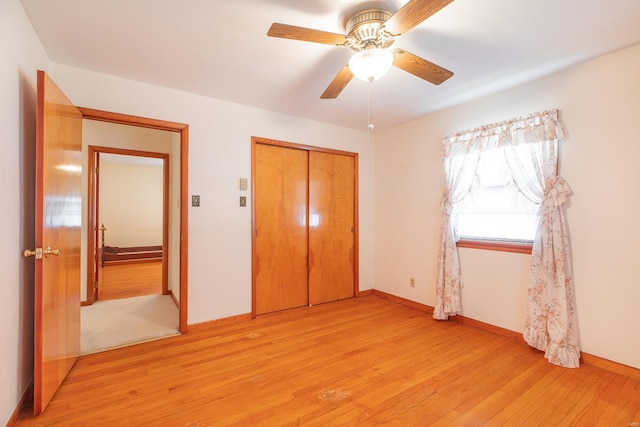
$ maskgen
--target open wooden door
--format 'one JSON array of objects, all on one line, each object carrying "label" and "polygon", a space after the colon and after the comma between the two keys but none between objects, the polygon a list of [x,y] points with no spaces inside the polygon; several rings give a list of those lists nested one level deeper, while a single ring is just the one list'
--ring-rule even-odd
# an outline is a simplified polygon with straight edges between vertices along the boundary
[{"label": "open wooden door", "polygon": [[35,235],[36,251],[25,251],[25,255],[35,255],[34,330],[34,411],[36,415],[43,411],[79,356],[80,346],[80,257],[82,196],[81,191],[81,160],[82,114],[43,71],[37,71],[37,101]]}]

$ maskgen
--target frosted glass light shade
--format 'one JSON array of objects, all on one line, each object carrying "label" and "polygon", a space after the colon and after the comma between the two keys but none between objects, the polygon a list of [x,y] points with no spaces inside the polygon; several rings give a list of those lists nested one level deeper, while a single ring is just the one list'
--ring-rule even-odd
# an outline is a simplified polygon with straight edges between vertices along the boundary
[{"label": "frosted glass light shade", "polygon": [[373,81],[383,76],[390,68],[393,62],[393,55],[390,51],[378,48],[370,48],[357,53],[350,59],[348,64],[351,71],[357,78],[366,81]]}]

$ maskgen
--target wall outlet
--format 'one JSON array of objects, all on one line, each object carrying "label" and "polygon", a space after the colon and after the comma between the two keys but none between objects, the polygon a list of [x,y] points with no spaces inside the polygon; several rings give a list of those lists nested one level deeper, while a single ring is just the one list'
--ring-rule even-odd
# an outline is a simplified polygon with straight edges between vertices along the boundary
[{"label": "wall outlet", "polygon": [[410,287],[416,288],[415,287],[415,278],[411,277],[410,280]]}]

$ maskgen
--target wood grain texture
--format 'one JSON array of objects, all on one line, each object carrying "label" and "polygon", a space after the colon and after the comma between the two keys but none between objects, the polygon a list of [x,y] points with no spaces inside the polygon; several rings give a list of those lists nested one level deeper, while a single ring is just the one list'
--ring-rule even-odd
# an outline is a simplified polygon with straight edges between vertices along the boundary
[{"label": "wood grain texture", "polygon": [[105,246],[101,253],[102,264],[105,265],[116,263],[155,261],[162,261],[163,257],[163,245],[156,245],[152,246],[139,246],[123,247]]},{"label": "wood grain texture", "polygon": [[[635,380],[640,381],[640,369],[589,354],[581,351],[581,362],[617,375],[621,375]],[[511,339],[521,344],[526,344],[520,332],[513,331],[463,316],[458,315],[450,317],[448,321],[470,326]],[[433,314],[434,308],[430,306],[409,300],[378,290],[361,291],[358,296],[373,295],[411,307],[429,314]]]},{"label": "wood grain texture", "polygon": [[309,152],[309,304],[318,304],[355,296],[354,261],[355,219],[354,203],[355,199],[355,168],[354,157],[314,152]]},{"label": "wood grain texture", "polygon": [[84,118],[88,119],[118,124],[122,124],[161,130],[179,132],[184,135],[183,131],[188,130],[188,125],[181,123],[130,115],[121,113],[111,112],[78,106],[77,108],[80,110]]},{"label": "wood grain texture", "polygon": [[34,410],[37,414],[44,409],[79,356],[80,346],[80,239],[82,190],[81,181],[82,115],[45,72],[38,70],[37,77],[36,162],[35,247],[60,250],[59,256],[50,255],[35,260],[34,329]]},{"label": "wood grain texture", "polygon": [[532,244],[509,243],[494,241],[484,241],[464,239],[461,239],[456,242],[456,246],[460,248],[467,248],[498,251],[528,254],[532,254]]},{"label": "wood grain texture", "polygon": [[589,425],[626,426],[640,419],[640,382],[587,365],[573,370],[550,365],[538,352],[504,337],[453,322],[434,321],[427,313],[373,296],[274,313],[251,320],[215,325],[211,329],[107,352],[81,357],[47,410],[36,419],[21,419],[18,425],[244,425],[412,425],[419,426],[486,425]]},{"label": "wood grain texture", "polygon": [[351,71],[348,65],[345,65],[338,73],[330,83],[321,96],[321,99],[333,99],[337,97],[343,90],[349,82],[353,79],[354,75]]},{"label": "wood grain texture", "polygon": [[111,265],[107,265],[99,269],[100,290],[100,301],[134,297],[144,295],[163,294],[163,264],[160,260],[155,262],[133,263],[127,263]]},{"label": "wood grain texture", "polygon": [[454,0],[412,0],[407,3],[387,21],[384,26],[387,31],[394,35],[399,35],[404,34],[409,31],[453,1]]},{"label": "wood grain texture", "polygon": [[307,261],[308,238],[307,233],[307,191],[308,157],[307,151],[261,144],[256,144],[254,153],[255,163],[255,171],[253,179],[255,184],[255,253],[254,260],[256,304],[255,309],[257,315],[302,306],[308,304]]},{"label": "wood grain texture", "polygon": [[87,266],[86,272],[87,276],[86,281],[86,300],[80,302],[83,306],[93,304],[99,297],[99,288],[94,287],[98,280],[98,276],[99,266],[102,265],[102,254],[106,229],[105,230],[102,224],[99,228],[100,220],[99,214],[100,210],[100,175],[94,172],[100,168],[100,153],[94,153],[88,146],[88,167],[87,171],[88,187],[88,194],[87,203],[88,207],[87,254],[86,264]]},{"label": "wood grain texture", "polygon": [[[314,189],[314,197],[306,193],[305,217],[306,247],[298,246],[297,251],[305,250],[307,274],[307,304],[325,302],[354,296],[358,283],[358,271],[357,240],[358,232],[357,213],[357,153],[296,144],[283,141],[252,137],[252,279],[252,317],[276,310],[262,311],[256,307],[260,304],[257,299],[265,297],[264,289],[258,293],[258,278],[262,269],[262,258],[274,256],[262,253],[265,247],[269,252],[278,244],[277,240],[270,243],[264,239],[258,247],[258,240],[269,237],[258,229],[259,224],[272,221],[269,216],[281,220],[282,214],[273,215],[273,209],[262,212],[258,199],[265,197],[264,206],[274,202],[282,209],[293,201],[283,199],[275,194],[284,186],[278,182],[283,180],[297,182],[297,188]],[[272,167],[262,161],[270,162],[278,156],[278,149],[296,150],[302,152],[295,156],[303,156],[308,165],[312,163],[316,171],[306,170],[306,174],[297,172],[292,176],[279,177],[288,173],[288,168],[283,167],[276,173],[274,182],[261,182],[274,178],[268,173],[262,173]],[[312,249],[309,236],[307,208],[310,204],[323,210],[320,214],[323,218],[323,231],[318,234]],[[316,294],[313,299],[308,298],[309,284],[309,266],[313,264],[313,254],[326,260],[314,271],[315,289],[328,282],[329,286],[325,294]],[[287,275],[291,275],[289,258],[282,257],[272,262],[283,263],[277,267],[284,272],[284,276],[278,277],[274,268],[274,279],[262,284],[277,288],[271,291],[275,297],[282,287],[280,283]],[[276,233],[268,234],[287,242],[301,240],[295,237],[297,230],[291,235],[278,224]],[[348,231],[349,235],[344,240],[332,227],[332,221],[344,232]],[[336,203],[349,202],[345,210],[335,210]],[[300,166],[297,161],[284,161],[295,169]],[[329,252],[336,247],[345,259],[339,259],[339,254]],[[331,282],[328,278],[332,273],[339,280],[335,283]],[[351,279],[344,280],[345,270]],[[349,226],[342,227],[346,217]],[[345,287],[345,283],[351,283],[348,291]],[[303,198],[295,198],[299,205]],[[325,160],[319,163],[311,158]],[[339,159],[336,163],[326,159]],[[302,275],[296,280],[302,283]],[[344,244],[338,249],[336,243]],[[302,218],[302,212],[295,217]],[[272,147],[267,151],[264,146]],[[279,304],[270,303],[273,307]],[[271,153],[265,158],[265,153]]]},{"label": "wood grain texture", "polygon": [[284,38],[302,41],[312,42],[339,46],[345,44],[347,40],[346,36],[339,34],[318,30],[274,22],[266,34],[271,37]]},{"label": "wood grain texture", "polygon": [[454,73],[450,71],[402,49],[393,49],[394,56],[393,65],[396,67],[434,84],[438,85],[449,79]]}]

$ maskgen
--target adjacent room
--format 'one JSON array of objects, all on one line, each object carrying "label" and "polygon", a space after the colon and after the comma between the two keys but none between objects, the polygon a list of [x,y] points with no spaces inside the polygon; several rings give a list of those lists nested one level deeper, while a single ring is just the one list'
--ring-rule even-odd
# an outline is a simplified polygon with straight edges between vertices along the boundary
[{"label": "adjacent room", "polygon": [[[636,274],[640,170],[635,160],[640,154],[640,2],[634,0],[568,2],[476,0],[252,0],[229,2],[38,0],[0,1],[0,143],[2,289],[0,422],[12,425],[637,425],[640,421],[640,331],[636,314],[640,293]],[[115,301],[119,308],[99,310]]]}]

